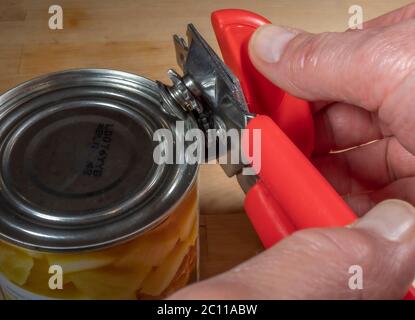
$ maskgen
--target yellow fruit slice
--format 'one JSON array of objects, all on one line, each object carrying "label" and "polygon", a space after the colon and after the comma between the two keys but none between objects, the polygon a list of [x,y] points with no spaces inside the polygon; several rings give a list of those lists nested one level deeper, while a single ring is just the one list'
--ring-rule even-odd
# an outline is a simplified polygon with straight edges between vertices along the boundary
[{"label": "yellow fruit slice", "polygon": [[198,219],[195,219],[195,221],[193,221],[190,232],[188,235],[188,237],[182,242],[185,242],[192,246],[194,245],[198,237],[199,231],[199,223]]},{"label": "yellow fruit slice", "polygon": [[64,284],[63,289],[50,290],[49,285],[49,280],[52,275],[53,274],[49,274],[49,262],[45,259],[36,259],[30,275],[27,281],[23,287],[27,291],[46,297],[57,299],[83,299],[85,298],[68,279],[67,280],[64,274],[63,282]]},{"label": "yellow fruit slice", "polygon": [[192,231],[190,237],[185,241],[179,243],[176,247],[167,257],[158,268],[153,271],[144,281],[141,288],[140,293],[153,296],[157,296],[161,295],[170,284],[174,278],[180,267],[185,257],[188,253],[190,249],[194,244],[197,237],[197,223],[194,223]]},{"label": "yellow fruit slice", "polygon": [[100,268],[111,264],[116,258],[103,252],[92,252],[94,253],[72,254],[50,254],[46,256],[48,261],[49,265],[57,265],[62,267],[64,275],[72,273],[77,272]]},{"label": "yellow fruit slice", "polygon": [[193,206],[189,211],[181,213],[178,219],[179,229],[180,227],[179,236],[180,240],[184,241],[188,238],[192,230],[194,224],[197,218],[198,214],[197,204],[195,202]]},{"label": "yellow fruit slice", "polygon": [[136,268],[133,272],[126,270],[107,267],[102,269],[86,271],[77,273],[69,274],[68,279],[89,299],[136,299],[135,291],[140,287],[143,280],[151,270],[151,266],[142,266],[140,270]]},{"label": "yellow fruit slice", "polygon": [[190,248],[189,244],[186,242],[181,242],[175,249],[158,268],[151,273],[145,280],[142,285],[140,292],[149,295],[155,296],[159,296],[169,285],[173,279],[179,268],[184,258],[188,252]]},{"label": "yellow fruit slice", "polygon": [[157,266],[164,260],[173,249],[178,241],[187,239],[198,214],[197,201],[197,189],[192,189],[189,193],[167,219],[153,229],[141,236],[131,241],[118,250],[122,253],[119,260],[114,265],[124,267],[135,264]]},{"label": "yellow fruit slice", "polygon": [[15,283],[19,285],[23,285],[27,280],[29,276],[34,263],[33,258],[28,255],[23,251],[6,244],[0,242],[0,272],[4,274],[6,278]]},{"label": "yellow fruit slice", "polygon": [[198,220],[195,220],[191,230],[191,232],[189,236],[186,241],[187,242],[191,245],[195,245],[196,242],[198,237],[199,231],[199,224]]},{"label": "yellow fruit slice", "polygon": [[134,241],[131,245],[128,251],[125,252],[114,265],[118,267],[133,267],[137,265],[158,266],[168,255],[174,248],[179,239],[177,234],[169,234],[155,233],[148,236],[144,236]]},{"label": "yellow fruit slice", "polygon": [[42,259],[44,256],[44,254],[40,252],[33,251],[31,250],[18,247],[15,247],[16,249],[21,251],[26,254],[35,259]]},{"label": "yellow fruit slice", "polygon": [[160,236],[163,238],[168,238],[177,236],[177,238],[180,231],[178,224],[176,220],[176,215],[170,215],[169,217],[160,224],[155,227],[146,233],[142,236],[139,237],[135,240],[140,240],[141,238],[154,237]]}]

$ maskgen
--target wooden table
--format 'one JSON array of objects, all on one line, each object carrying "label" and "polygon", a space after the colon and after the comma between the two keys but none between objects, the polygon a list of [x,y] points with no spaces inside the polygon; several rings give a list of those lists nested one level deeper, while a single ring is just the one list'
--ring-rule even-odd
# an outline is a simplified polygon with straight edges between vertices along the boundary
[{"label": "wooden table", "polygon": [[[341,31],[346,29],[349,17],[348,11],[349,5],[358,4],[363,7],[365,20],[412,2],[407,0],[287,0],[259,1],[225,0],[216,1],[130,0],[113,1],[107,0],[66,0],[56,1],[64,10],[64,29],[52,31],[48,27],[48,9],[55,1],[37,0],[0,0],[0,92],[38,75],[67,68],[96,67],[116,69],[139,74],[152,79],[167,81],[166,72],[168,68],[176,66],[172,38],[173,33],[184,35],[187,23],[192,22],[218,53],[218,47],[210,23],[210,12],[222,8],[242,8],[257,12],[277,24],[288,25],[314,32],[329,31]],[[244,195],[235,180],[227,178],[217,165],[203,165],[200,175],[201,241],[201,274],[203,278],[222,272],[260,252],[262,247],[244,214],[243,205]]]}]

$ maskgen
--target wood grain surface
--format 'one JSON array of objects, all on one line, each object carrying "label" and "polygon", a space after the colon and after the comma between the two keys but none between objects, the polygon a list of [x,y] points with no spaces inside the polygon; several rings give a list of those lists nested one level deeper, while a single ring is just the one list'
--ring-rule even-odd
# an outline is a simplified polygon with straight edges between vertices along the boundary
[{"label": "wood grain surface", "polygon": [[[365,20],[369,19],[411,2],[404,0],[303,0],[244,1],[240,0],[201,1],[153,0],[89,0],[58,1],[52,0],[0,0],[0,93],[35,76],[54,71],[72,68],[95,67],[115,69],[136,73],[149,78],[167,81],[166,72],[169,67],[176,67],[172,36],[175,32],[184,36],[187,23],[192,22],[216,51],[219,52],[215,37],[210,24],[210,12],[222,8],[241,8],[257,12],[277,24],[287,25],[313,32],[332,31],[342,31],[346,29],[349,17],[348,9],[353,3],[363,6]],[[244,195],[234,179],[228,179],[217,165],[203,165],[200,174],[201,241],[201,276],[205,278],[224,271],[262,251],[261,245],[244,213],[243,206]],[[64,16],[64,30],[49,30],[48,25],[48,7],[53,4],[62,5]]]}]

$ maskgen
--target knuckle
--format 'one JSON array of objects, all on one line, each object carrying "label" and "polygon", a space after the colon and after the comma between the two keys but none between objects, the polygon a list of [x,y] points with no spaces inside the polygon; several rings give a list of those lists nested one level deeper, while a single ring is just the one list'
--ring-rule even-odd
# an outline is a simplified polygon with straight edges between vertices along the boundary
[{"label": "knuckle", "polygon": [[324,49],[330,41],[332,37],[332,33],[323,33],[304,39],[302,43],[297,47],[295,52],[293,53],[293,57],[291,67],[292,71],[294,72],[313,71],[320,63],[322,59],[326,58],[326,56],[329,52]]}]

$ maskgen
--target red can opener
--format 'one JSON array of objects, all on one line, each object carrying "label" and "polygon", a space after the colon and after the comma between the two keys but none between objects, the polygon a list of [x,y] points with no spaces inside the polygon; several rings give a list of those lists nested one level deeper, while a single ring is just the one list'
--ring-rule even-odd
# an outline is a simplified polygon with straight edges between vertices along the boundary
[{"label": "red can opener", "polygon": [[[248,55],[248,41],[258,27],[271,22],[263,17],[245,10],[228,9],[216,11],[212,14],[212,23],[225,62],[239,79],[250,111],[265,116],[258,116],[247,124],[249,129],[262,129],[262,162],[259,181],[248,191],[245,201],[245,209],[253,225],[265,247],[269,247],[292,232],[303,228],[344,226],[353,222],[357,218],[343,200],[307,159],[312,153],[314,141],[313,121],[308,102],[291,96],[274,85],[255,69]],[[415,300],[415,290],[413,286],[405,298]]]},{"label": "red can opener", "polygon": [[320,174],[308,159],[313,150],[314,138],[313,120],[308,102],[291,96],[274,85],[255,69],[248,56],[248,42],[253,32],[260,26],[271,22],[260,16],[243,10],[222,10],[212,13],[212,22],[224,60],[240,81],[250,111],[260,115],[249,122],[247,128],[252,129],[261,129],[262,150],[259,180],[248,192],[245,201],[245,208],[265,247],[269,247],[296,230],[305,228],[343,226],[351,223],[356,219],[355,215],[329,183]]},{"label": "red can opener", "polygon": [[[244,165],[221,165],[228,176],[237,175],[239,183],[246,193],[244,205],[247,215],[266,249],[297,230],[308,228],[345,226],[356,220],[356,216],[340,196],[309,160],[314,146],[314,132],[313,119],[308,102],[292,96],[275,86],[255,69],[248,55],[248,42],[254,31],[260,26],[271,22],[260,16],[244,10],[227,9],[213,12],[212,23],[226,66],[192,25],[188,26],[188,44],[181,38],[174,36],[177,60],[184,73],[183,78],[170,69],[169,75],[173,82],[171,87],[159,83],[163,98],[168,104],[173,100],[188,111],[193,112],[201,128],[247,129],[250,139],[246,136],[242,138],[242,152],[250,157],[252,167],[261,168],[255,177],[240,174]],[[261,131],[261,152],[256,156],[253,151],[252,138],[256,129]],[[415,299],[415,290],[412,286],[405,299]]]}]

